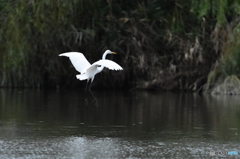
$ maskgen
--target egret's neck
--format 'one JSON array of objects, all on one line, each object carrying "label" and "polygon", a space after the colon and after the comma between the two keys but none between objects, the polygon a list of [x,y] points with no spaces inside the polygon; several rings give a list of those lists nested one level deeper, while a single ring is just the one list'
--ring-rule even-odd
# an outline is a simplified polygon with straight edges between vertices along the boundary
[{"label": "egret's neck", "polygon": [[105,52],[102,57],[103,60],[105,60],[108,53],[106,52]]},{"label": "egret's neck", "polygon": [[[108,53],[106,50],[102,57],[102,60],[105,60]],[[97,68],[99,73],[100,72],[104,69],[104,66],[101,66]]]}]

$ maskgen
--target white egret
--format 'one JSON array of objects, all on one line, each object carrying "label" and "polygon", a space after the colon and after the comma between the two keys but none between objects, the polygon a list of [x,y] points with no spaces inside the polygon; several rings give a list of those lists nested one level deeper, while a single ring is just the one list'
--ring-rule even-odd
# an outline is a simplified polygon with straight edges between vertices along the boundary
[{"label": "white egret", "polygon": [[[116,53],[109,50],[106,50],[103,55],[101,60],[95,62],[91,65],[82,53],[76,52],[70,52],[59,54],[59,56],[64,56],[69,57],[70,60],[73,65],[78,72],[80,72],[80,74],[76,75],[77,79],[82,80],[87,80],[87,84],[88,84],[89,80],[91,79],[89,90],[90,92],[92,82],[93,82],[95,75],[103,70],[104,68],[105,67],[112,70],[123,70],[123,68],[119,65],[113,61],[106,59],[107,54],[116,54]],[[86,86],[85,90],[86,88],[87,90],[87,85]]]}]

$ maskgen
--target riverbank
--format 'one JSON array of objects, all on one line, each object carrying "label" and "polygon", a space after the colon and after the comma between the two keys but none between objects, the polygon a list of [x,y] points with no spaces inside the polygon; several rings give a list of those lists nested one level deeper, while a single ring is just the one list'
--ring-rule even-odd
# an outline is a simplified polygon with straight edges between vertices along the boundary
[{"label": "riverbank", "polygon": [[23,0],[0,2],[1,21],[0,32],[1,52],[2,56],[0,60],[0,87],[84,87],[85,83],[75,79],[76,73],[68,59],[59,58],[58,54],[65,52],[74,51],[82,52],[91,63],[101,58],[103,51],[109,49],[119,54],[106,57],[122,65],[125,71],[119,72],[105,71],[101,74],[97,75],[93,87],[116,88],[138,88],[145,89],[154,88],[167,90],[172,89],[197,91],[205,84],[209,82],[213,83],[217,81],[219,76],[239,75],[240,63],[238,35],[239,25],[239,2],[228,2],[224,0],[219,3],[210,1],[198,2],[191,0],[182,2],[168,1],[157,1],[153,0],[147,1],[124,1],[118,2],[97,0],[93,2],[77,0],[51,2],[44,0],[38,2],[34,1],[27,3]]}]

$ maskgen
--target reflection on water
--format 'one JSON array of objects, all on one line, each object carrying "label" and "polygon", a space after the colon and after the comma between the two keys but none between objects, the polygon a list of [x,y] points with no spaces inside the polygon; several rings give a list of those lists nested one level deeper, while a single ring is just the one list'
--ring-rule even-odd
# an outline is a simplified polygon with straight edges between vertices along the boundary
[{"label": "reflection on water", "polygon": [[[210,150],[219,151],[236,151],[240,153],[239,145],[240,137],[240,98],[237,96],[212,96],[208,95],[200,96],[196,94],[182,93],[156,92],[134,91],[93,91],[98,101],[98,107],[89,99],[88,105],[84,102],[87,96],[83,90],[74,91],[72,90],[48,91],[42,90],[12,90],[0,89],[0,158],[107,158],[205,158],[210,158]],[[225,155],[219,157],[230,157]]]}]

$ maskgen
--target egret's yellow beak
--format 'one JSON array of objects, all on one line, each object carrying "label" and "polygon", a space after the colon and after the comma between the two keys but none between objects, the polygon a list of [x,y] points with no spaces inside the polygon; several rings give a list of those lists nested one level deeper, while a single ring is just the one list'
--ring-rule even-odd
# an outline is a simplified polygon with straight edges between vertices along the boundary
[{"label": "egret's yellow beak", "polygon": [[116,54],[118,53],[112,52],[110,53],[114,54]]}]

